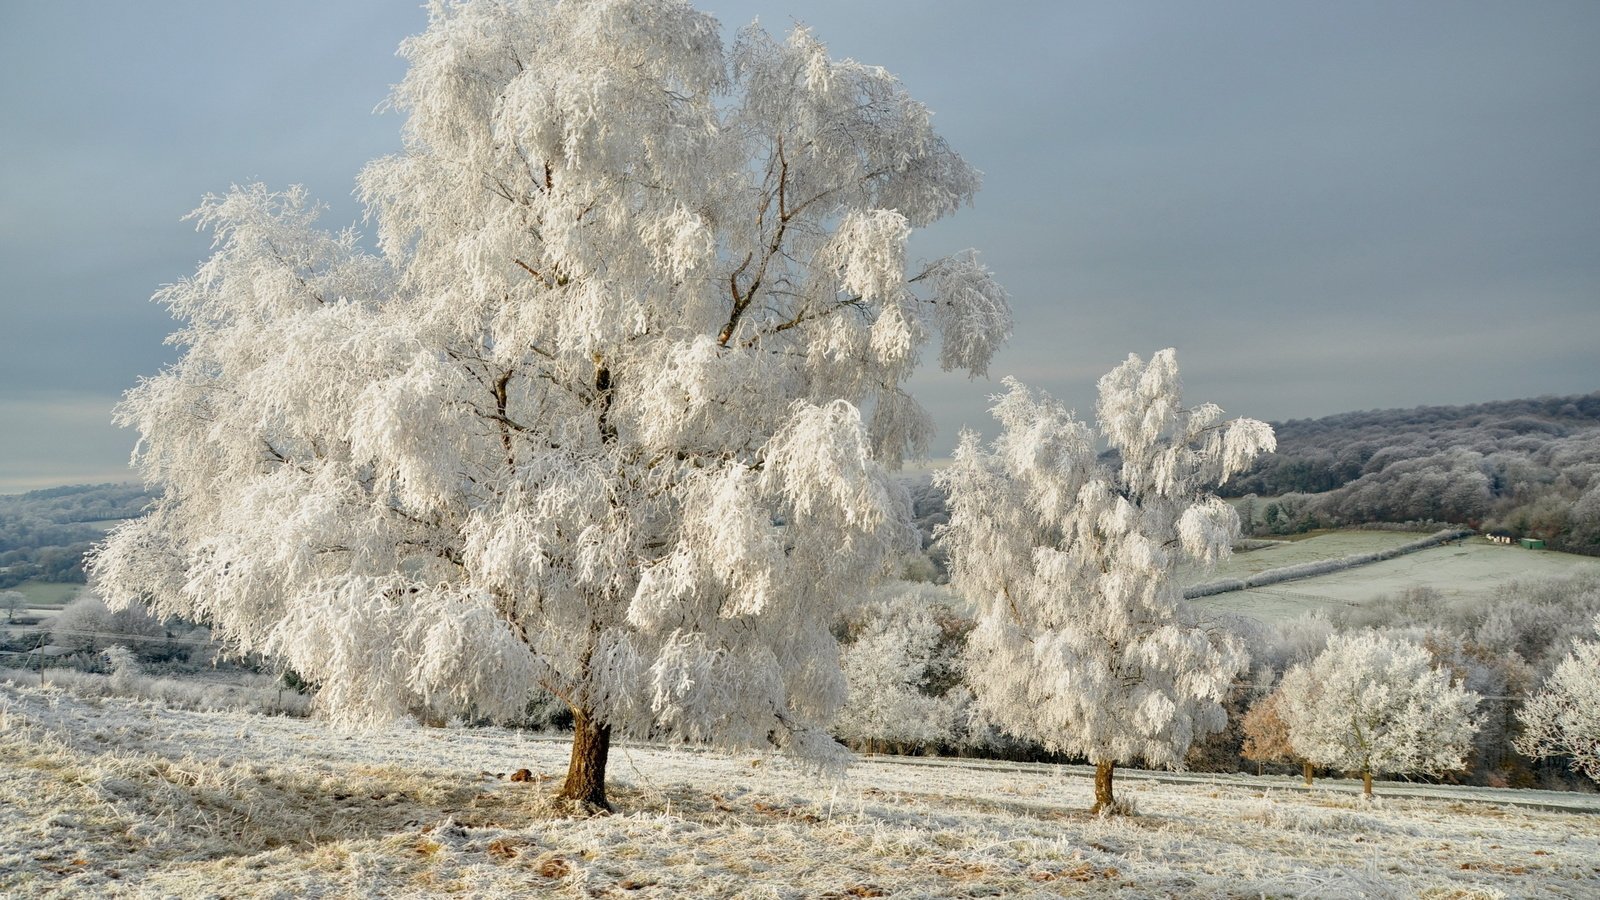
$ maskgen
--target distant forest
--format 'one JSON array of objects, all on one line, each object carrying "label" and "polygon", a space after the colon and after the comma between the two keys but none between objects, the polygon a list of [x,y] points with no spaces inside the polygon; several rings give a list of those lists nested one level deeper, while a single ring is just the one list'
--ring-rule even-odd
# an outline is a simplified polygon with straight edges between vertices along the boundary
[{"label": "distant forest", "polygon": [[1279,450],[1224,487],[1224,494],[1241,498],[1240,515],[1249,517],[1254,533],[1284,533],[1369,523],[1447,523],[1541,539],[1554,549],[1600,556],[1600,392],[1580,396],[1530,399],[1463,406],[1358,412],[1275,424]]},{"label": "distant forest", "polygon": [[0,590],[31,579],[62,582],[83,582],[82,556],[115,521],[140,515],[153,498],[143,487],[131,484],[99,484],[53,488],[21,494],[0,495]]}]

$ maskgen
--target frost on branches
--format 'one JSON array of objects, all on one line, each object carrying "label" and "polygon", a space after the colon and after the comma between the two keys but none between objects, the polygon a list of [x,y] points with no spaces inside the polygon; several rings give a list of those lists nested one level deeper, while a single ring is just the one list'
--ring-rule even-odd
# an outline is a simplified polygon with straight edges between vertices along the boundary
[{"label": "frost on branches", "polygon": [[386,721],[413,709],[511,716],[542,686],[572,707],[577,729],[565,797],[603,806],[606,750],[615,734],[781,747],[804,758],[827,759],[837,748],[821,727],[844,698],[832,623],[844,602],[894,564],[913,540],[905,495],[882,468],[925,444],[930,420],[902,388],[932,332],[942,332],[941,364],[980,374],[1011,328],[1006,296],[971,251],[907,271],[907,235],[969,201],[980,178],[931,128],[929,112],[882,69],[832,59],[805,28],[779,42],[754,25],[725,49],[716,20],[674,0],[476,0],[432,5],[430,28],[401,47],[411,66],[392,101],[406,116],[403,153],[371,162],[359,179],[381,254],[364,253],[355,235],[321,232],[305,192],[246,187],[205,201],[195,216],[216,234],[216,254],[192,277],[158,294],[181,322],[182,361],[130,392],[118,416],[142,432],[137,464],[166,493],[153,513],[118,530],[94,558],[94,576],[110,597],[213,623],[238,650],[272,653],[321,686],[319,701],[338,720]]},{"label": "frost on branches", "polygon": [[[1230,553],[1239,522],[1231,507],[1207,492],[1275,446],[1270,426],[1251,419],[1224,420],[1218,406],[1183,407],[1175,351],[1168,349],[1146,363],[1134,355],[1099,381],[1098,433],[1047,396],[1037,396],[1013,379],[992,410],[1004,430],[987,450],[972,431],[964,434],[953,466],[938,477],[950,493],[951,521],[940,534],[951,555],[951,583],[981,610],[969,643],[968,675],[983,713],[1016,736],[1086,757],[1097,766],[1096,811],[1114,809],[1113,764],[1135,760],[1177,768],[1192,741],[1226,724],[1221,702],[1248,660],[1238,638],[1197,621],[1173,576],[1181,560],[1210,564]],[[1098,460],[1101,438],[1121,456],[1114,466]]]},{"label": "frost on branches", "polygon": [[[1571,757],[1571,768],[1600,783],[1600,640],[1576,641],[1571,653],[1557,666],[1540,691],[1519,710],[1518,716],[1525,729],[1516,744],[1518,751],[1537,758],[1560,755]],[[1600,615],[1594,621],[1595,630],[1600,633]]]},{"label": "frost on branches", "polygon": [[1362,774],[1366,796],[1371,794],[1374,773],[1438,775],[1464,767],[1478,725],[1474,714],[1480,696],[1453,682],[1447,670],[1435,666],[1429,652],[1414,643],[1372,631],[1334,636],[1324,651],[1310,663],[1292,667],[1280,680],[1278,713],[1286,725],[1295,754],[1315,764]]}]

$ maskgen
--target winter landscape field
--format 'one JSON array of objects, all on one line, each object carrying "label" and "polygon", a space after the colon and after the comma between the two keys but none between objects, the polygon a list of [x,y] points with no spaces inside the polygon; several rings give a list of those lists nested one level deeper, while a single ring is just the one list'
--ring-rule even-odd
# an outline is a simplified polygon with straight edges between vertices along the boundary
[{"label": "winter landscape field", "polygon": [[[1510,582],[1559,577],[1600,569],[1600,562],[1594,558],[1501,545],[1477,537],[1323,575],[1199,598],[1196,602],[1200,607],[1246,615],[1265,622],[1283,621],[1310,612],[1336,613],[1392,599],[1408,589],[1429,588],[1450,601],[1484,598],[1504,589]],[[1269,569],[1375,551],[1416,539],[1416,534],[1376,531],[1335,531],[1301,540],[1277,542],[1264,548],[1237,553],[1217,566],[1205,579],[1242,578]]]},{"label": "winter landscape field", "polygon": [[[554,815],[549,802],[566,762],[568,741],[505,730],[403,727],[372,733],[334,731],[315,721],[237,713],[194,713],[125,700],[85,701],[53,690],[5,684],[0,696],[0,896],[248,897],[567,896],[837,897],[1128,896],[1253,897],[1588,897],[1600,892],[1600,805],[1594,795],[1430,787],[1424,797],[1386,795],[1366,803],[1344,782],[1304,790],[1289,778],[1201,777],[1175,784],[1129,777],[1123,791],[1137,803],[1139,816],[1100,818],[1085,813],[1093,786],[1081,770],[964,762],[935,768],[862,758],[839,779],[820,778],[774,758],[632,747],[613,758],[613,815],[583,820]],[[1506,801],[1561,803],[1562,809],[1511,806]],[[509,780],[524,767],[531,781]]]},{"label": "winter landscape field", "polygon": [[[0,467],[0,541],[0,898],[855,897],[1600,898],[1600,377],[1596,222],[1594,12],[1552,3],[1539,12],[1261,4],[1246,15],[1184,3],[1124,15],[1119,4],[810,3],[783,11],[735,0],[448,0],[216,5],[174,11],[12,3],[0,35],[23,89],[0,92],[0,119],[23,138],[4,167],[0,385]],[[72,418],[126,428],[85,456],[131,464],[100,484],[66,484]],[[374,144],[337,123],[374,105],[404,121]],[[380,33],[393,70],[358,61]]]}]

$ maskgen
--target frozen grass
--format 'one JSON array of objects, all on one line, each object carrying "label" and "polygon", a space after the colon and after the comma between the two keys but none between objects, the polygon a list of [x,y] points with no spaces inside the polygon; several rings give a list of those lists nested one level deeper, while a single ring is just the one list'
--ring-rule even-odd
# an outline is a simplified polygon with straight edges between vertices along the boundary
[{"label": "frozen grass", "polygon": [[[0,685],[0,883],[0,896],[478,896],[777,897],[1178,896],[1211,897],[1579,897],[1600,894],[1600,816],[1503,808],[1489,804],[1389,797],[1370,804],[1339,793],[1301,793],[1272,778],[1237,784],[1163,784],[1129,778],[1118,786],[1143,814],[1105,821],[1087,816],[1091,782],[1055,769],[1000,771],[862,761],[842,781],[821,781],[768,758],[638,748],[617,750],[612,761],[614,816],[576,820],[557,816],[548,801],[567,754],[566,742],[495,729],[400,729],[379,733],[338,733],[310,720],[180,711],[117,699],[83,699],[55,690]],[[525,766],[539,776],[519,784],[496,776]]]},{"label": "frozen grass", "polygon": [[[1267,622],[1286,620],[1314,610],[1335,611],[1368,604],[1381,597],[1393,597],[1410,588],[1430,587],[1449,600],[1468,599],[1499,591],[1510,581],[1567,576],[1579,570],[1600,568],[1595,558],[1547,551],[1532,551],[1513,546],[1495,545],[1480,537],[1427,549],[1395,558],[1324,575],[1269,586],[1196,598],[1193,602],[1204,608],[1251,616]],[[1246,577],[1254,572],[1377,549],[1380,538],[1394,546],[1418,539],[1416,534],[1380,532],[1337,532],[1268,549],[1237,554],[1204,581]],[[1365,550],[1355,546],[1367,542]]]},{"label": "frozen grass", "polygon": [[0,667],[0,681],[31,685],[44,684],[84,698],[121,697],[148,701],[175,708],[204,711],[227,710],[275,715],[306,716],[310,711],[311,697],[281,687],[277,679],[262,675],[240,674],[230,679],[211,679],[194,676],[174,678],[122,673],[109,675],[62,668],[45,668],[43,672]]}]

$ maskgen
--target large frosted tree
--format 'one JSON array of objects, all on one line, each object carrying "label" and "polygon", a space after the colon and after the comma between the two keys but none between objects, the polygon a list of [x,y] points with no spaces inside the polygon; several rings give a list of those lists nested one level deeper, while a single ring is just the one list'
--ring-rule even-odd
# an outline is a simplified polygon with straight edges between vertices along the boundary
[{"label": "large frosted tree", "polygon": [[1436,666],[1428,651],[1412,642],[1370,631],[1335,636],[1313,661],[1290,668],[1280,683],[1278,713],[1287,726],[1294,753],[1310,762],[1361,774],[1366,795],[1371,796],[1373,775],[1384,772],[1441,774],[1464,767],[1478,725],[1474,713],[1481,697],[1452,680],[1446,669]]},{"label": "large frosted tree", "polygon": [[[1201,621],[1183,599],[1175,570],[1184,559],[1207,565],[1228,555],[1239,528],[1233,509],[1207,491],[1274,447],[1271,427],[1251,419],[1224,420],[1216,405],[1184,408],[1175,351],[1168,349],[1146,362],[1134,355],[1100,380],[1096,431],[1057,403],[1012,380],[993,408],[1002,432],[987,449],[972,431],[963,435],[953,466],[938,476],[950,493],[951,520],[940,535],[950,554],[952,584],[980,608],[978,624],[969,639],[968,678],[987,717],[1018,737],[1088,758],[1097,767],[1095,811],[1115,810],[1114,764],[1142,759],[1149,765],[1178,767],[1192,741],[1225,725],[1221,700],[1248,662],[1240,640]],[[1100,440],[1117,453],[1114,462],[1101,461]]]},{"label": "large frosted tree", "polygon": [[802,27],[781,42],[752,25],[727,49],[715,20],[672,0],[473,0],[432,5],[430,28],[401,47],[411,66],[392,101],[406,116],[403,153],[371,162],[358,181],[380,252],[368,253],[354,234],[319,231],[305,192],[248,187],[206,200],[195,216],[216,234],[216,253],[192,276],[157,295],[182,322],[180,362],[130,392],[118,415],[142,433],[136,464],[165,494],[152,513],[117,530],[92,561],[96,581],[112,600],[208,621],[239,650],[274,654],[320,685],[319,703],[338,720],[375,723],[418,708],[512,716],[540,686],[570,705],[577,729],[563,797],[604,807],[608,743],[619,734],[776,746],[810,759],[835,753],[823,727],[845,694],[830,624],[913,541],[906,498],[884,470],[927,440],[929,419],[902,388],[930,335],[942,331],[941,365],[980,374],[1011,326],[1005,295],[971,251],[907,269],[907,236],[970,200],[980,178],[931,128],[929,112],[882,69],[835,59]]}]

